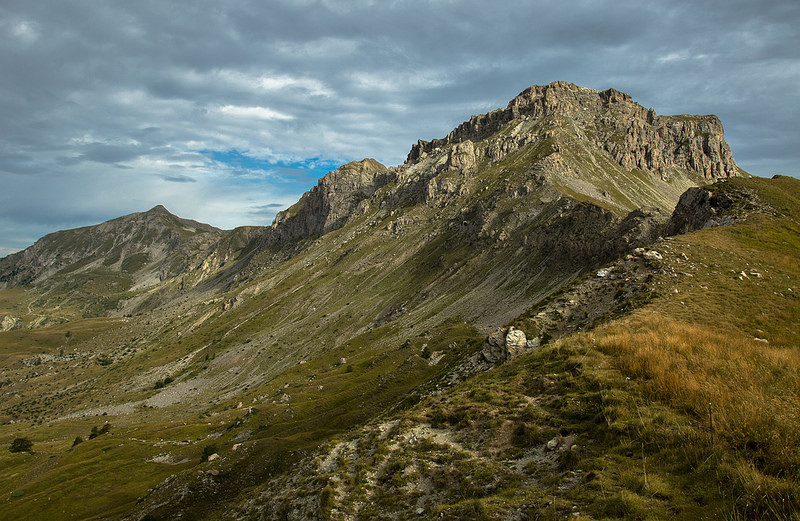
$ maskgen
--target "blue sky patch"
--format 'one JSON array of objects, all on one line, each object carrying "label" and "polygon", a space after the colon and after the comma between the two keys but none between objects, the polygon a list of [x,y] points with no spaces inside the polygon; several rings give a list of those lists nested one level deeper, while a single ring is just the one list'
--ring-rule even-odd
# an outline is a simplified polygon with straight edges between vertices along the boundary
[{"label": "blue sky patch", "polygon": [[346,162],[319,158],[309,158],[292,161],[278,161],[271,159],[263,159],[251,156],[235,149],[225,151],[205,150],[197,151],[210,160],[225,166],[232,170],[244,173],[253,173],[262,172],[270,177],[272,181],[282,182],[295,185],[302,185],[308,188],[328,172],[335,169]]}]

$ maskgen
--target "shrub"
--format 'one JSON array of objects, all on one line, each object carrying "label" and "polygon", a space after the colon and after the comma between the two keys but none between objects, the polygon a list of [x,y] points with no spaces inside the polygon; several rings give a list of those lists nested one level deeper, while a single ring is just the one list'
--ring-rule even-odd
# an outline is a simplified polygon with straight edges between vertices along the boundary
[{"label": "shrub", "polygon": [[217,453],[217,445],[215,444],[211,444],[204,447],[202,453],[202,461],[207,461],[209,456],[210,456],[215,453]]},{"label": "shrub", "polygon": [[12,441],[10,448],[10,452],[32,452],[32,447],[33,443],[29,439],[25,438],[17,438]]},{"label": "shrub", "polygon": [[420,356],[424,359],[428,359],[430,358],[432,353],[431,352],[430,347],[426,344],[425,344],[421,352]]},{"label": "shrub", "polygon": [[166,377],[162,380],[157,381],[154,385],[154,389],[159,389],[164,387],[170,383],[174,381],[172,377]]},{"label": "shrub", "polygon": [[105,423],[99,430],[96,426],[92,427],[89,437],[89,439],[93,439],[99,436],[100,435],[108,433],[110,429],[110,425],[109,423]]},{"label": "shrub", "polygon": [[74,447],[79,444],[84,442],[84,440],[81,436],[77,436],[74,441],[72,445],[72,447]]}]

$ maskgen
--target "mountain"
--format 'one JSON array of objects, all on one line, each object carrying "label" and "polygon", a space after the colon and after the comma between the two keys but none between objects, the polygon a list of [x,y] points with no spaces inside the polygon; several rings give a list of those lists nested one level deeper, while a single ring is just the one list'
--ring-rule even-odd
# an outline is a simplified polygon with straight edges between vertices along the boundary
[{"label": "mountain", "polygon": [[[640,517],[655,504],[657,516],[698,514],[690,489],[709,477],[697,470],[708,449],[699,382],[683,394],[657,380],[654,361],[641,361],[615,343],[629,328],[641,346],[664,331],[668,367],[687,368],[675,331],[712,335],[696,345],[717,347],[723,325],[751,358],[738,358],[746,372],[756,375],[752,337],[769,341],[769,355],[756,361],[764,367],[796,367],[784,352],[796,339],[793,293],[797,247],[796,182],[753,179],[735,165],[716,116],[659,116],[614,89],[599,91],[557,82],[527,89],[502,109],[469,119],[444,138],[417,142],[403,165],[387,167],[372,159],[352,162],[330,172],[269,226],[223,231],[172,216],[163,208],[45,237],[31,248],[0,261],[0,313],[11,330],[0,333],[0,440],[29,437],[36,453],[1,456],[0,487],[13,492],[6,507],[14,518],[205,519],[477,517],[512,519],[572,515],[568,502],[590,517]],[[793,443],[791,417],[769,416],[778,438],[763,437],[770,430],[738,431],[732,401],[719,400],[713,469],[728,484],[700,495],[716,516],[770,512],[772,501],[757,507],[726,498],[754,498],[757,483],[770,481],[772,498],[792,506],[792,459],[772,457],[780,443]],[[751,396],[790,408],[777,394],[746,394],[761,383],[751,382],[729,391],[741,404]],[[769,387],[794,396],[790,373],[770,372]],[[698,458],[679,471],[674,456],[691,444]],[[646,480],[623,469],[640,467],[646,457]],[[714,368],[690,366],[695,375],[714,375]],[[726,388],[709,376],[717,399]],[[667,437],[667,426],[679,426],[680,436]]]},{"label": "mountain", "polygon": [[[171,214],[162,206],[157,206],[150,210],[114,219],[99,225],[58,232],[45,236],[29,248],[0,261],[0,281],[7,287],[17,285],[35,284],[58,274],[84,272],[100,268],[116,273],[135,273],[147,267],[159,280],[182,272],[184,267],[177,265],[181,260],[188,263],[187,252],[196,243],[205,244],[220,239],[222,231],[208,225],[179,218]],[[172,266],[162,266],[163,260],[168,260]]]},{"label": "mountain", "polygon": [[[65,307],[76,306],[76,312],[87,316],[112,312],[135,312],[142,303],[142,298],[152,293],[153,287],[163,289],[164,283],[178,278],[182,287],[187,274],[207,271],[214,262],[223,263],[240,252],[257,229],[253,227],[227,232],[202,223],[177,217],[160,205],[149,210],[114,219],[98,225],[52,233],[42,238],[29,248],[0,260],[0,288],[27,287],[46,287],[46,293],[58,301],[59,315],[63,315]],[[59,320],[40,315],[33,325],[39,326]]]},{"label": "mountain", "polygon": [[[421,255],[439,258],[450,287],[438,281],[432,291],[443,292],[475,286],[473,295],[462,294],[462,308],[452,311],[486,326],[503,322],[521,311],[530,299],[543,296],[575,276],[663,233],[663,225],[685,188],[741,174],[724,139],[721,124],[715,116],[659,116],[633,102],[629,96],[612,89],[600,92],[561,82],[528,88],[502,109],[469,119],[446,137],[414,145],[404,165],[388,168],[371,159],[353,162],[327,174],[291,208],[279,214],[270,228],[248,230],[220,260],[210,249],[225,235],[172,219],[168,235],[158,230],[157,252],[133,236],[127,250],[134,253],[138,276],[115,284],[128,293],[118,298],[106,298],[103,305],[124,314],[137,312],[144,296],[136,290],[147,287],[151,296],[154,285],[181,276],[180,286],[193,286],[213,276],[221,292],[248,281],[292,257],[318,239],[350,223],[363,236],[367,226],[385,228],[410,264],[418,264]],[[68,257],[73,266],[122,265],[116,256],[119,241],[72,239],[73,234],[103,237],[104,231],[60,232],[0,264],[0,281],[8,286],[39,281],[68,267],[58,241],[65,240],[75,252]],[[135,215],[102,226],[104,230],[139,221]],[[397,295],[388,305],[401,305],[411,295]],[[517,289],[499,288],[498,283],[513,280]],[[412,269],[431,271],[432,265],[416,266]],[[499,311],[486,314],[487,305]],[[486,288],[493,279],[496,291]],[[389,277],[393,269],[380,271]]]}]

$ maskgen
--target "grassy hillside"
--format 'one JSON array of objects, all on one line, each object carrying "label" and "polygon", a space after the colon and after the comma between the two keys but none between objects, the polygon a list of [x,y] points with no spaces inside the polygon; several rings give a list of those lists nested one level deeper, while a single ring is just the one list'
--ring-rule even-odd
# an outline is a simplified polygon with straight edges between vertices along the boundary
[{"label": "grassy hillside", "polygon": [[325,519],[406,519],[413,516],[442,519],[671,519],[800,519],[800,371],[799,290],[800,226],[800,182],[792,179],[730,181],[716,189],[747,196],[736,210],[743,221],[733,226],[708,229],[663,241],[654,246],[663,258],[653,266],[649,302],[631,314],[602,324],[592,331],[571,335],[426,399],[407,411],[386,415],[350,436],[337,439],[295,471],[280,475],[254,491],[227,515],[276,519],[289,515]]}]

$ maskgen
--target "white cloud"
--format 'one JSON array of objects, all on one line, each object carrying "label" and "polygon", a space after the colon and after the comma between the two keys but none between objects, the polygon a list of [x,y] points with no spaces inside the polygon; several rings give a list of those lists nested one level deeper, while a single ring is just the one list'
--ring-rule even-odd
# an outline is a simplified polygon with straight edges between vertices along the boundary
[{"label": "white cloud", "polygon": [[20,251],[20,248],[14,248],[4,247],[0,246],[0,258],[4,257],[17,252],[18,251]]},{"label": "white cloud", "polygon": [[690,57],[687,51],[683,51],[675,52],[671,52],[665,55],[657,57],[657,61],[662,64],[674,62],[679,62],[688,60]]},{"label": "white cloud", "polygon": [[11,34],[17,39],[23,43],[28,44],[35,42],[39,37],[39,31],[35,23],[28,21],[20,21],[15,24],[11,30]]},{"label": "white cloud", "polygon": [[393,75],[382,72],[375,72],[363,71],[353,74],[352,78],[354,85],[362,89],[383,91],[388,93],[397,92],[407,92],[411,90],[436,88],[443,87],[449,84],[452,81],[447,73],[438,71],[428,71],[412,70],[410,71],[405,71],[401,74]]},{"label": "white cloud", "polygon": [[316,96],[330,96],[334,93],[326,87],[323,82],[312,78],[295,77],[287,75],[281,75],[271,76],[263,75],[257,80],[257,85],[262,89],[269,91],[280,90],[290,88],[298,88],[306,91],[309,95]]},{"label": "white cloud", "polygon": [[222,114],[235,117],[260,119],[267,120],[289,120],[293,119],[293,116],[276,111],[267,107],[253,106],[242,106],[226,105],[216,109]]},{"label": "white cloud", "polygon": [[691,61],[697,61],[713,59],[714,55],[712,54],[702,52],[694,53],[688,50],[669,52],[668,54],[657,57],[656,61],[661,64],[677,63]]},{"label": "white cloud", "polygon": [[290,41],[285,41],[279,42],[274,46],[279,53],[295,59],[310,59],[314,60],[329,59],[341,60],[346,57],[353,54],[358,50],[359,46],[358,42],[351,38],[339,37],[324,37],[302,42]]}]

